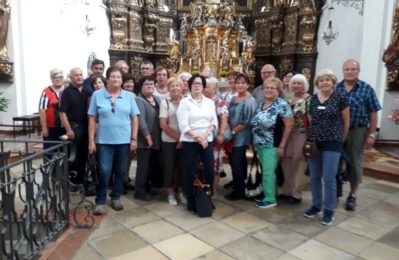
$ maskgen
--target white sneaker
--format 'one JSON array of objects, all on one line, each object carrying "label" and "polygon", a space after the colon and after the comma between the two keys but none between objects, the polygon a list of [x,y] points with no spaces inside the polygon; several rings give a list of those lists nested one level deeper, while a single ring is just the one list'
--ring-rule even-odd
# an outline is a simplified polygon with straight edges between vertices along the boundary
[{"label": "white sneaker", "polygon": [[173,206],[177,205],[177,201],[174,195],[168,195],[168,201],[169,205],[173,205]]},{"label": "white sneaker", "polygon": [[182,204],[187,204],[187,199],[183,193],[181,191],[178,196],[179,196],[179,199]]}]

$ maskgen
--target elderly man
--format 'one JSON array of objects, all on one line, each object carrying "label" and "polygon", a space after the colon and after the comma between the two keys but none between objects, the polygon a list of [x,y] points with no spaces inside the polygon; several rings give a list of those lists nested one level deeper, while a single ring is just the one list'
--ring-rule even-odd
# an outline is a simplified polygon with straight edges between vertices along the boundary
[{"label": "elderly man", "polygon": [[120,69],[123,73],[124,74],[128,73],[129,71],[129,66],[125,60],[118,60],[114,65]]},{"label": "elderly man", "polygon": [[93,88],[92,84],[92,80],[94,76],[103,77],[104,69],[105,68],[104,61],[98,59],[94,59],[91,65],[91,75],[83,81],[84,90],[91,96],[95,89]]},{"label": "elderly man", "polygon": [[73,68],[70,72],[70,78],[71,82],[70,86],[65,89],[61,95],[60,104],[60,117],[62,124],[65,128],[68,139],[72,141],[76,149],[76,155],[75,159],[70,166],[70,171],[74,171],[78,174],[71,179],[74,184],[82,184],[85,171],[85,168],[88,155],[88,130],[87,107],[87,102],[89,95],[84,89],[83,84],[83,74],[81,68]]},{"label": "elderly man", "polygon": [[[141,77],[152,76],[154,73],[154,67],[153,63],[147,60],[145,60],[141,63],[140,67],[140,71]],[[141,91],[141,86],[140,81],[142,80],[136,79],[137,81],[135,84],[134,92],[137,96]]]},{"label": "elderly man", "polygon": [[376,138],[377,116],[377,112],[381,110],[381,106],[376,96],[374,89],[367,83],[359,79],[360,65],[356,60],[351,59],[344,62],[343,69],[344,78],[336,87],[336,91],[348,95],[350,111],[350,129],[347,138],[345,152],[351,163],[351,169],[348,175],[348,180],[351,185],[351,191],[347,199],[345,208],[348,210],[355,210],[356,206],[356,192],[362,176],[363,170],[363,154],[364,148],[369,148],[373,146]]},{"label": "elderly man", "polygon": [[271,64],[266,64],[262,67],[261,72],[262,84],[254,89],[252,93],[257,102],[257,103],[261,103],[263,101],[264,97],[264,89],[263,82],[269,78],[274,77],[275,77],[276,71],[275,67]]}]

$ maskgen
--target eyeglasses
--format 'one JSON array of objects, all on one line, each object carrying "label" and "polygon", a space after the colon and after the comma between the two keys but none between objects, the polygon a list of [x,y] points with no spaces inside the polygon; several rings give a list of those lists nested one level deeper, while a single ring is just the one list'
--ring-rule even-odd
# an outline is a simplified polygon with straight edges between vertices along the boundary
[{"label": "eyeglasses", "polygon": [[111,100],[111,112],[114,113],[115,113],[115,102],[112,102]]},{"label": "eyeglasses", "polygon": [[55,80],[62,80],[63,78],[63,76],[56,76],[52,78]]},{"label": "eyeglasses", "polygon": [[275,90],[278,88],[274,87],[266,87],[263,89],[270,90]]}]

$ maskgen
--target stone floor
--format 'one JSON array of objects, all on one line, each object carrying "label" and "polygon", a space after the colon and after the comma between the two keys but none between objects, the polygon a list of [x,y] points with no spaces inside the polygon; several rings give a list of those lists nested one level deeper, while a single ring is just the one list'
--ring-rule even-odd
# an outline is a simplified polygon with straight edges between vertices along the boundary
[{"label": "stone floor", "polygon": [[[320,219],[306,219],[301,214],[310,206],[311,196],[309,191],[305,191],[303,202],[296,206],[280,203],[277,207],[268,209],[257,209],[252,201],[227,201],[220,195],[215,197],[216,210],[211,218],[201,218],[187,212],[183,206],[169,206],[165,199],[160,197],[156,200],[144,203],[132,199],[132,193],[123,197],[124,211],[116,212],[107,206],[107,214],[101,223],[91,234],[76,253],[73,259],[152,259],[245,259],[399,259],[399,184],[365,177],[358,195],[359,206],[355,212],[347,212],[343,207],[344,201],[342,197],[336,211],[334,225],[327,227],[320,224]],[[345,188],[345,196],[348,190],[348,184]]]},{"label": "stone floor", "polygon": [[[302,203],[296,206],[280,203],[276,208],[264,209],[256,208],[252,201],[226,201],[223,196],[227,191],[220,188],[219,193],[214,200],[216,210],[211,218],[200,218],[186,211],[184,205],[172,206],[167,204],[164,192],[160,191],[158,198],[150,202],[143,202],[134,200],[131,192],[122,198],[125,210],[117,213],[107,206],[107,214],[103,217],[96,217],[96,226],[90,230],[72,228],[65,232],[40,259],[76,259],[80,260],[111,259],[185,259],[303,259],[399,259],[399,184],[369,177],[365,177],[358,194],[358,209],[353,212],[344,211],[344,201],[349,187],[345,184],[344,195],[337,207],[334,225],[327,227],[320,224],[320,219],[305,219],[302,214],[311,204],[311,195],[309,189],[305,189]],[[223,178],[221,185],[229,181],[229,178]]]}]

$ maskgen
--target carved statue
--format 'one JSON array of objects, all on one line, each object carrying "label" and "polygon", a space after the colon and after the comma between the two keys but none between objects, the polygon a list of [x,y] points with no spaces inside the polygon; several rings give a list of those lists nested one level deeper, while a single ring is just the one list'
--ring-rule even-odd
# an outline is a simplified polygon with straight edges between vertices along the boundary
[{"label": "carved statue", "polygon": [[221,63],[223,68],[227,68],[229,65],[231,57],[230,52],[230,47],[228,41],[228,32],[226,32],[223,38],[222,43],[222,47],[221,45],[222,52],[221,57],[222,63]]},{"label": "carved statue", "polygon": [[170,41],[169,46],[169,58],[173,60],[177,60],[180,56],[179,44],[178,41],[177,41],[173,39],[173,40]]},{"label": "carved statue", "polygon": [[8,28],[10,16],[11,9],[10,5],[9,0],[0,0],[0,60],[4,61],[8,61],[9,59],[7,48],[7,42]]},{"label": "carved statue", "polygon": [[300,20],[300,24],[303,30],[302,34],[301,39],[299,42],[303,47],[303,51],[306,52],[311,52],[313,49],[315,34],[315,30],[317,21],[316,16],[312,7],[313,6],[305,6],[302,11],[301,14],[302,16]]},{"label": "carved statue", "polygon": [[190,4],[191,7],[192,5],[191,12],[192,22],[191,26],[199,26],[203,24],[202,17],[203,8],[202,3],[201,1],[195,1],[195,2]]},{"label": "carved statue", "polygon": [[216,61],[217,57],[217,42],[215,38],[213,37],[208,37],[206,41],[205,59],[206,60],[210,62]]},{"label": "carved statue", "polygon": [[155,31],[157,27],[157,22],[159,21],[159,17],[155,15],[150,13],[146,10],[147,11],[144,15],[143,35],[144,48],[145,48],[147,52],[153,51],[153,47],[155,39],[154,37]]},{"label": "carved statue", "polygon": [[272,22],[271,26],[272,32],[272,39],[271,43],[272,47],[274,53],[278,53],[281,51],[281,47],[283,40],[283,32],[284,34],[283,28],[284,26],[282,20],[279,16],[275,16],[271,18]]},{"label": "carved statue", "polygon": [[187,29],[188,24],[187,20],[187,16],[185,13],[181,18],[182,22],[181,20],[180,31],[183,33],[185,33]]}]

